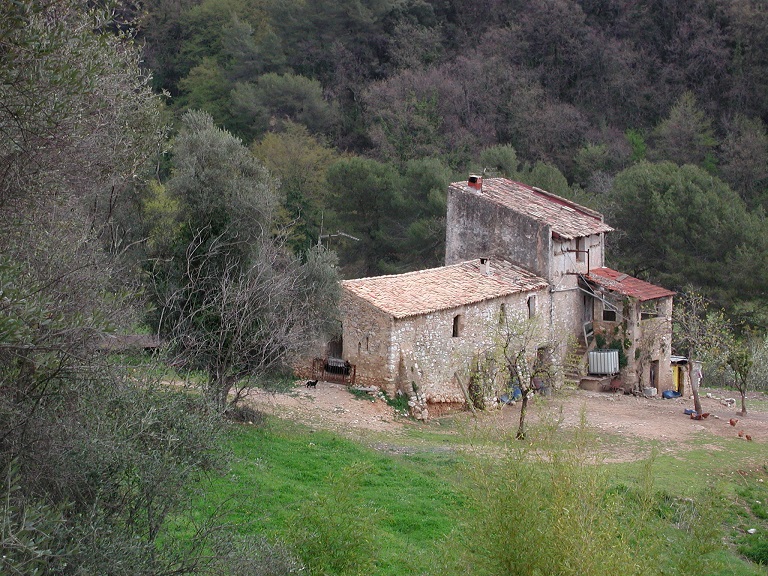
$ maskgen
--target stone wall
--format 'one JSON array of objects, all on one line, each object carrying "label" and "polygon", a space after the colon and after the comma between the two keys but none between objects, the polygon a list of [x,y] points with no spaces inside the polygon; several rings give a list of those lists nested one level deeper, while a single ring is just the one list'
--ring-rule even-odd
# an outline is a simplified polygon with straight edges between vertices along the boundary
[{"label": "stone wall", "polygon": [[446,253],[445,264],[449,265],[477,258],[501,258],[518,265],[544,278],[549,279],[549,265],[552,248],[551,229],[533,218],[513,211],[492,201],[475,191],[466,191],[453,186],[448,189],[448,201],[446,228]]},{"label": "stone wall", "polygon": [[[342,298],[343,336],[344,358],[356,365],[357,382],[362,385],[376,385],[390,395],[400,392],[412,397],[418,391],[427,404],[443,403],[463,405],[465,397],[454,376],[457,371],[465,377],[473,356],[478,352],[491,347],[499,322],[502,306],[508,317],[518,316],[528,318],[528,297],[536,297],[536,314],[542,320],[542,344],[547,340],[548,315],[551,309],[548,289],[533,292],[521,293],[446,310],[399,319],[392,318],[358,297],[345,291]],[[454,322],[458,322],[458,335],[454,336]]]},{"label": "stone wall", "polygon": [[346,290],[342,290],[341,306],[343,358],[356,366],[356,383],[363,386],[378,386],[392,395],[395,391],[396,371],[393,371],[389,361],[393,318]]}]

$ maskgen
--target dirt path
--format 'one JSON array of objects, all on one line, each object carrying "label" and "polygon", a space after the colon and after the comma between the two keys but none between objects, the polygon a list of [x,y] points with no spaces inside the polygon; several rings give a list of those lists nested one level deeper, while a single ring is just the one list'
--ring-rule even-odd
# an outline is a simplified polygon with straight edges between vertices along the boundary
[{"label": "dirt path", "polygon": [[[641,398],[629,395],[567,390],[547,399],[535,398],[530,407],[531,422],[546,417],[560,418],[564,427],[578,426],[583,410],[588,425],[612,441],[612,459],[632,459],[635,445],[641,440],[658,440],[662,448],[696,438],[716,437],[737,438],[739,431],[749,434],[755,442],[768,443],[768,395],[761,393],[748,394],[748,417],[741,417],[737,412],[738,405],[729,408],[721,403],[720,398],[736,397],[731,391],[702,390],[702,409],[711,414],[706,420],[692,420],[682,412],[694,404],[690,399]],[[299,421],[313,428],[331,430],[354,436],[370,431],[397,435],[409,429],[436,425],[419,423],[395,414],[394,409],[381,399],[361,399],[354,395],[343,385],[321,382],[314,389],[299,384],[286,394],[273,394],[255,389],[248,398],[255,408],[280,417]],[[480,425],[494,426],[512,432],[518,424],[520,404],[480,414],[478,421]],[[468,412],[446,418],[469,420]],[[735,427],[729,424],[730,418],[739,419]],[[621,438],[626,439],[626,447],[621,446]]]}]

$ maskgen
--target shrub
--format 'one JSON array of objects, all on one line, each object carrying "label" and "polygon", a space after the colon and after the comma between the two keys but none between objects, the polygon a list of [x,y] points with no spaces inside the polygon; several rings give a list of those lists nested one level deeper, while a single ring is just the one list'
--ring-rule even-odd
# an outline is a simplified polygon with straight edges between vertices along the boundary
[{"label": "shrub", "polygon": [[583,426],[568,443],[562,440],[566,433],[553,425],[530,432],[525,443],[510,441],[508,454],[498,459],[478,459],[467,473],[466,495],[467,505],[462,511],[460,526],[448,544],[461,550],[460,558],[452,560],[459,566],[470,566],[473,574],[507,574],[530,575],[550,574],[582,576],[612,574],[633,575],[666,573],[683,574],[712,574],[715,567],[712,552],[721,548],[720,523],[716,516],[715,493],[697,500],[668,498],[654,493],[651,470],[653,458],[649,459],[644,473],[636,487],[612,486],[605,469],[592,455],[589,444],[594,441]]}]

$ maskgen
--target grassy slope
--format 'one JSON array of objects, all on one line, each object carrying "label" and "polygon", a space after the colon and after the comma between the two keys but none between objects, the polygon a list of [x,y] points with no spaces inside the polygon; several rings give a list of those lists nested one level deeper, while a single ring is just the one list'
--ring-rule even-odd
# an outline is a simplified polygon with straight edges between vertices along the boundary
[{"label": "grassy slope", "polygon": [[[440,433],[431,428],[422,436],[412,435],[399,441],[406,445],[379,444],[380,450],[368,447],[370,440],[355,442],[329,432],[314,432],[294,423],[271,419],[263,427],[233,426],[229,435],[232,464],[227,474],[213,479],[196,505],[202,517],[225,508],[225,517],[243,533],[263,533],[275,538],[291,539],[302,508],[328,494],[334,478],[361,467],[364,471],[352,485],[359,506],[353,514],[370,515],[371,521],[364,524],[371,531],[367,535],[375,548],[369,552],[376,560],[376,575],[431,573],[447,536],[457,524],[463,506],[462,479],[468,461],[463,449],[474,442],[461,435]],[[766,570],[744,562],[736,556],[736,544],[749,545],[750,538],[760,546],[759,536],[744,536],[745,528],[756,525],[764,535],[768,527],[768,520],[752,512],[755,500],[768,496],[763,491],[768,480],[766,469],[754,466],[756,462],[765,462],[764,449],[758,445],[723,439],[714,453],[711,440],[706,447],[694,444],[677,456],[658,456],[654,462],[653,473],[656,488],[667,494],[686,497],[716,481],[724,486],[731,507],[727,520],[734,543],[730,552],[719,553],[728,560],[729,574],[768,574]],[[639,474],[640,464],[609,465],[617,483],[631,484]],[[345,514],[326,502],[327,514]],[[486,451],[488,439],[479,443]]]},{"label": "grassy slope", "polygon": [[365,471],[356,488],[358,498],[376,512],[377,522],[370,528],[376,535],[379,574],[416,573],[426,566],[417,565],[425,550],[429,550],[450,531],[453,525],[451,512],[460,500],[455,487],[458,460],[456,456],[444,453],[411,455],[383,453],[327,432],[312,432],[300,426],[271,419],[265,427],[231,427],[232,466],[227,475],[213,480],[198,504],[201,514],[211,514],[220,506],[228,508],[227,520],[244,532],[265,533],[277,538],[288,538],[296,515],[303,504],[328,490],[333,476],[356,466],[365,466]]}]

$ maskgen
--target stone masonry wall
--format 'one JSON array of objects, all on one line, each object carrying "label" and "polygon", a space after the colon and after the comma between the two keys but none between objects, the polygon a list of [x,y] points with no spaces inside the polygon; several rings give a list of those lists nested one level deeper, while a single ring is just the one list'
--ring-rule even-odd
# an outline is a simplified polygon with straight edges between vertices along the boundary
[{"label": "stone masonry wall", "polygon": [[497,204],[475,192],[460,191],[452,187],[448,191],[448,203],[446,229],[446,253],[445,264],[449,265],[470,259],[499,257],[523,267],[544,278],[549,278],[549,265],[551,249],[551,233],[550,228],[532,218],[513,211]]},{"label": "stone masonry wall", "polygon": [[363,386],[378,386],[390,394],[395,393],[395,381],[397,373],[392,368],[389,361],[391,343],[392,317],[347,291],[343,290],[340,305],[342,325],[343,358],[356,366],[356,383]]},{"label": "stone masonry wall", "polygon": [[[427,403],[465,403],[464,395],[454,376],[457,371],[465,376],[474,354],[492,346],[495,332],[498,326],[502,303],[508,316],[515,315],[527,317],[528,309],[527,300],[530,295],[536,295],[539,314],[544,314],[548,307],[547,290],[524,293],[395,321],[392,334],[393,342],[393,358],[398,365],[398,387],[406,392],[415,388],[424,395]],[[460,329],[458,337],[453,336],[454,317],[460,316]]]}]

